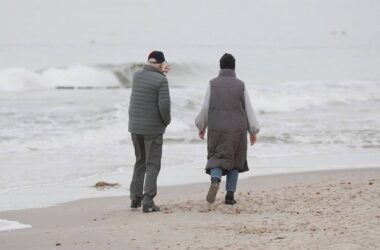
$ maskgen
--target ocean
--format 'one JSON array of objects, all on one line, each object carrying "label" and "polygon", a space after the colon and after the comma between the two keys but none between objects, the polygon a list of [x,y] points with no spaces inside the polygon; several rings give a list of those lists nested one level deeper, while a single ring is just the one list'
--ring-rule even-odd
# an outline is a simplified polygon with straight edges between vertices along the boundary
[{"label": "ocean", "polygon": [[[68,1],[55,6],[49,1],[5,1],[0,4],[0,28],[5,31],[0,40],[0,210],[8,210],[48,206],[76,199],[106,196],[127,195],[134,162],[134,153],[128,128],[128,111],[132,74],[144,64],[149,51],[162,48],[172,69],[168,76],[172,101],[172,121],[164,137],[164,148],[159,186],[209,181],[204,171],[206,160],[206,142],[198,140],[194,120],[199,111],[208,82],[218,74],[218,59],[225,51],[234,54],[237,60],[237,76],[245,82],[261,127],[257,144],[249,148],[248,160],[251,171],[240,177],[318,170],[373,167],[380,167],[380,34],[372,24],[380,21],[373,1],[362,1],[358,10],[354,1],[292,1],[288,6],[280,1],[241,1],[237,4],[221,1],[185,3],[168,0],[152,4],[147,1]],[[98,181],[116,182],[122,185],[118,188],[100,191],[92,187]],[[190,14],[196,12],[197,18],[189,20]],[[33,9],[33,3],[38,5],[39,9]],[[9,29],[9,23],[18,29]]]}]

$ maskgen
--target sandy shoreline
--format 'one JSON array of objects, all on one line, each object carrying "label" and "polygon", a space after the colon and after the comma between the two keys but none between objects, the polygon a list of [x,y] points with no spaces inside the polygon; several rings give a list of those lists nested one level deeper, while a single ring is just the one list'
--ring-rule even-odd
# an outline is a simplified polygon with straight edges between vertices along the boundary
[{"label": "sandy shoreline", "polygon": [[0,232],[0,249],[12,250],[17,249],[196,249],[380,249],[380,168],[367,169],[325,171],[266,176],[251,177],[240,181],[238,185],[237,206],[228,206],[223,204],[224,192],[224,181],[214,205],[207,205],[204,199],[208,188],[208,183],[194,184],[159,188],[159,195],[155,202],[163,208],[161,213],[147,214],[129,209],[129,200],[128,196],[81,200],[47,208],[0,212],[0,219],[13,220],[32,225],[31,229]]}]

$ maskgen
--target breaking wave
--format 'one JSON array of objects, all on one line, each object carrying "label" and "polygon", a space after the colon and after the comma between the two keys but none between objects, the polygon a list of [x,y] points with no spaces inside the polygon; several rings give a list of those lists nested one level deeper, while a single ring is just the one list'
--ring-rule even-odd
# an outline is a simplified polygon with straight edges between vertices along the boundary
[{"label": "breaking wave", "polygon": [[[258,83],[245,82],[257,111],[262,113],[275,112],[287,112],[325,106],[366,101],[380,101],[380,82],[372,81],[310,81]],[[143,67],[144,63],[131,63],[127,64],[72,65],[65,67],[53,67],[37,71],[21,68],[15,68],[0,70],[0,92],[12,92],[63,89],[108,89],[127,88],[131,87],[132,77],[135,71]],[[181,87],[182,91],[177,91],[179,96],[173,95],[173,99],[183,112],[193,109],[199,109],[208,80],[217,73],[210,66],[193,64],[173,64],[169,78],[170,86],[175,87]],[[256,78],[252,77],[242,80],[251,80]]]},{"label": "breaking wave", "polygon": [[[132,79],[133,73],[143,67],[144,63],[131,63],[127,64],[113,64],[83,65],[81,64],[64,67],[55,67],[39,70],[33,70],[22,68],[12,68],[0,70],[0,91],[24,91],[33,90],[54,89],[107,88],[115,88],[130,87]],[[172,77],[177,78],[183,75],[188,77],[205,70],[205,67],[200,65],[180,64],[171,65],[173,72]]]}]

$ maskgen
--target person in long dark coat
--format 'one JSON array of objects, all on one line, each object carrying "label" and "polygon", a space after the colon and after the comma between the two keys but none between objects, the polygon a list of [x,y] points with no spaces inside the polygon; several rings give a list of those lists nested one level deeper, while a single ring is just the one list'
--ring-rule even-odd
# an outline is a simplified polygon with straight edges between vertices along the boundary
[{"label": "person in long dark coat", "polygon": [[233,206],[236,202],[234,195],[236,189],[239,173],[244,172],[249,170],[247,162],[247,131],[249,132],[251,145],[256,142],[256,136],[260,128],[254,113],[249,96],[244,83],[236,77],[235,70],[235,58],[230,54],[225,53],[220,60],[220,69],[219,76],[211,80],[207,90],[202,109],[195,122],[199,132],[199,137],[203,140],[208,127],[207,140],[208,154],[207,158],[206,173],[211,175],[211,184],[206,199],[210,203],[214,202],[222,176],[227,175],[225,203]]}]

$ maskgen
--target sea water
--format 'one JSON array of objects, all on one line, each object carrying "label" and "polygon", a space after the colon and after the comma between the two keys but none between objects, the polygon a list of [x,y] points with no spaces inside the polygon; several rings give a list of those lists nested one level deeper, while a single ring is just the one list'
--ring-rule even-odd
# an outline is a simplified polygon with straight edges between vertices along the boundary
[{"label": "sea water", "polygon": [[[103,86],[95,84],[83,89],[85,83],[91,83],[90,79],[82,83],[80,76],[77,83],[68,81],[74,89],[57,89],[48,84],[46,88],[37,89],[0,92],[0,157],[1,167],[0,184],[1,210],[34,206],[48,205],[65,200],[107,195],[127,195],[134,162],[134,153],[130,135],[128,131],[128,111],[131,89],[120,83],[113,89],[118,78],[106,70],[93,68],[93,72],[100,71],[98,75],[114,76],[113,81],[105,82]],[[380,165],[380,82],[372,81],[345,81],[309,82],[294,82],[252,83],[246,85],[259,121],[262,127],[256,145],[249,147],[248,160],[251,171],[242,176],[316,170],[358,167],[375,167]],[[198,138],[194,120],[200,110],[207,83],[206,77],[203,83],[191,84],[172,81],[169,74],[170,90],[172,101],[172,121],[165,135],[162,169],[159,180],[159,185],[169,185],[194,182],[209,181],[203,171],[207,158],[206,143]],[[98,191],[90,187],[100,180],[122,184],[121,188],[107,191]],[[37,78],[36,85],[45,81]],[[57,79],[65,79],[61,72]],[[83,66],[86,75],[89,66]],[[44,73],[36,73],[39,77],[43,78]],[[178,66],[178,71],[186,71]],[[67,74],[72,74],[69,68]],[[181,77],[186,78],[186,73]]]}]

